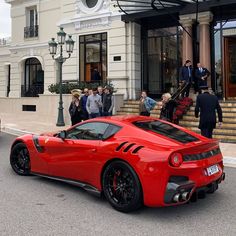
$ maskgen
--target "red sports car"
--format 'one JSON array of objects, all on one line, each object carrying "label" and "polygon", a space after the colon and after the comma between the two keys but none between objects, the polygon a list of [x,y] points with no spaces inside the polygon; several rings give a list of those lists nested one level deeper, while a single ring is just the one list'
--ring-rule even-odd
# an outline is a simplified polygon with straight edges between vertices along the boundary
[{"label": "red sports car", "polygon": [[58,133],[37,135],[29,134],[16,138],[11,148],[10,161],[13,170],[20,175],[36,175],[66,182],[80,186],[88,191],[99,195],[104,194],[109,203],[116,209],[123,212],[127,212],[137,209],[143,204],[150,207],[167,206],[182,204],[200,197],[204,197],[206,193],[213,193],[224,178],[222,156],[217,140],[208,139],[184,128],[152,117],[132,116],[113,116],[92,119],[78,124],[66,130]]}]

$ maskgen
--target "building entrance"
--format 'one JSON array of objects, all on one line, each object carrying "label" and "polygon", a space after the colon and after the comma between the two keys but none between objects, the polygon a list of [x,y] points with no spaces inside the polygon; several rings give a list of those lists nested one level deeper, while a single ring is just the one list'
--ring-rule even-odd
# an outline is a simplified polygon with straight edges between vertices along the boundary
[{"label": "building entrance", "polygon": [[224,40],[224,54],[225,76],[225,82],[226,98],[230,98],[232,97],[236,98],[236,36],[234,37],[225,37]]},{"label": "building entrance", "polygon": [[142,77],[143,85],[143,89],[147,90],[149,94],[153,97],[160,97],[164,92],[168,92],[172,93],[176,90],[178,86],[178,82],[179,68],[181,67],[182,59],[182,33],[178,27],[169,27],[171,28],[153,29],[147,31],[147,36],[146,44],[147,42],[146,53],[144,46],[143,55],[143,79]]}]

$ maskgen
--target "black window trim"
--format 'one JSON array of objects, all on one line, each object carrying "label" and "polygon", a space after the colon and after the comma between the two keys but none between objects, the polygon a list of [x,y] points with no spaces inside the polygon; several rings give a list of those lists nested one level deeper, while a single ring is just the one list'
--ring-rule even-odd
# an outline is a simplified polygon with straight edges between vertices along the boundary
[{"label": "black window trim", "polygon": [[[200,140],[196,137],[188,133],[181,129],[179,129],[170,124],[165,123],[160,120],[155,119],[151,119],[149,120],[138,120],[134,122],[133,123],[133,124],[135,127],[144,131],[146,131],[147,130],[155,134],[158,134],[167,138],[171,140],[173,140],[182,144],[187,144],[187,143],[199,141]],[[149,123],[151,122],[159,122],[163,124],[169,125],[181,132],[182,132],[189,136],[190,139],[192,138],[192,140],[186,140],[183,141],[182,139],[176,138],[172,135],[168,135],[161,132],[156,132],[150,129],[146,129],[146,130],[145,129],[138,126],[136,125],[139,123]]]},{"label": "black window trim", "polygon": [[[81,140],[96,141],[104,141],[108,139],[114,135],[122,129],[123,127],[113,123],[101,121],[91,121],[87,122],[84,123],[80,124],[79,124],[76,126],[69,129],[68,129],[66,133],[80,126],[92,123],[103,123],[108,125],[103,134],[101,139],[93,139],[95,140],[91,139],[93,140],[87,139],[73,139],[76,140]],[[119,128],[115,133],[106,138],[104,138],[104,134],[105,135],[107,131],[110,126],[110,125],[115,126]],[[72,140],[69,138],[67,138],[67,133],[66,135],[66,139]]]}]

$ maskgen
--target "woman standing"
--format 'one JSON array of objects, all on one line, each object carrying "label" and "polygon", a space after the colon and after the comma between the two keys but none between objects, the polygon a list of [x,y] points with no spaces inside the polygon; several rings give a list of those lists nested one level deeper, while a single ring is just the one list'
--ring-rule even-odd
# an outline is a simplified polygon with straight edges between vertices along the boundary
[{"label": "woman standing", "polygon": [[160,119],[161,119],[171,122],[173,121],[173,118],[174,110],[177,105],[175,101],[171,99],[171,95],[170,93],[166,93],[162,95],[161,110],[160,115]]},{"label": "woman standing", "polygon": [[69,112],[71,119],[72,126],[80,122],[81,122],[82,118],[82,110],[80,101],[81,91],[82,90],[73,90],[71,91],[72,95],[72,101],[69,108]]},{"label": "woman standing", "polygon": [[143,116],[150,116],[150,111],[153,110],[156,104],[156,101],[147,96],[147,95],[146,91],[142,91],[139,105],[139,114]]}]

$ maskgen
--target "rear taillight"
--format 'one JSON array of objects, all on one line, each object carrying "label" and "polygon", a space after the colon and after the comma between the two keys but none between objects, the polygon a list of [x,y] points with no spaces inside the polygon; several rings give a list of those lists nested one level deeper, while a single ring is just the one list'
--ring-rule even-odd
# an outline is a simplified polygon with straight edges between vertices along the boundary
[{"label": "rear taillight", "polygon": [[169,161],[170,165],[174,167],[178,167],[182,164],[183,160],[183,158],[182,154],[178,153],[172,153],[169,159]]}]

